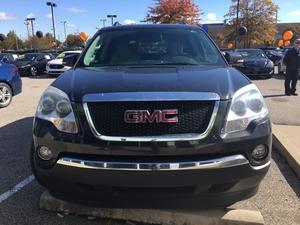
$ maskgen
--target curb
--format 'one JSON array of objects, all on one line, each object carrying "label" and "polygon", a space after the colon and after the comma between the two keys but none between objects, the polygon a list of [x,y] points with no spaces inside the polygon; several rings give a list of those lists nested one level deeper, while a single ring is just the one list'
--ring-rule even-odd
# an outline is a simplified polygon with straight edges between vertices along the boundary
[{"label": "curb", "polygon": [[259,211],[255,211],[235,209],[229,209],[225,210],[221,209],[201,211],[199,210],[169,210],[147,209],[128,209],[106,208],[96,208],[83,206],[63,201],[55,198],[46,191],[41,195],[40,202],[40,209],[57,212],[67,215],[78,215],[92,217],[108,218],[111,219],[151,224],[176,225],[228,225],[263,225],[264,223],[263,217]]},{"label": "curb", "polygon": [[[298,136],[300,133],[300,127],[295,126],[291,126],[277,125],[272,124],[273,136],[273,145],[280,153],[285,159],[296,174],[300,179],[300,144],[298,147],[298,144],[293,142],[293,138],[297,138],[295,140],[300,139]],[[290,133],[286,131],[290,129]]]}]

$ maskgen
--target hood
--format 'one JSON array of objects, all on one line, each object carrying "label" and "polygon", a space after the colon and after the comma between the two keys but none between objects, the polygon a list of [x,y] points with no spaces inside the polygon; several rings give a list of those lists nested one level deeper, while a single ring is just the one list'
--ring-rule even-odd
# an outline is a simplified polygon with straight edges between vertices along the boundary
[{"label": "hood", "polygon": [[244,59],[244,66],[248,67],[252,67],[263,68],[265,67],[269,60],[270,59],[264,58],[260,58],[256,59]]},{"label": "hood", "polygon": [[56,80],[54,82],[52,86],[59,88],[69,95],[70,100],[76,102],[82,102],[83,96],[87,94],[98,93],[127,92],[213,92],[218,94],[222,100],[230,99],[235,91],[250,83],[248,79],[234,68],[226,67],[221,68],[195,67],[183,67],[179,68],[173,67],[168,68],[164,67],[160,68],[129,68],[117,69],[107,68],[103,69],[83,68],[78,68],[67,71]]},{"label": "hood", "polygon": [[16,61],[15,61],[12,63],[18,67],[21,67],[27,65],[27,64],[31,64],[33,62],[31,61],[25,60],[27,61],[23,60],[18,60]]},{"label": "hood", "polygon": [[63,60],[61,59],[56,59],[49,61],[48,64],[62,65]]}]

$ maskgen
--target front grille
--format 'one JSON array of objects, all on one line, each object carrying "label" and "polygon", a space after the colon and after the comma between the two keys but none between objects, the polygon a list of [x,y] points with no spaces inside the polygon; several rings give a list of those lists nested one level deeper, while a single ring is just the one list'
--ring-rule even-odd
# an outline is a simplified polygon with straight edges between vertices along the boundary
[{"label": "front grille", "polygon": [[50,67],[48,68],[53,69],[61,69],[65,66],[61,65],[57,65],[53,64],[48,66]]},{"label": "front grille", "polygon": [[[102,135],[109,136],[134,137],[145,136],[156,136],[174,134],[190,134],[188,133],[200,134],[204,133],[208,126],[213,112],[215,101],[156,101],[154,102],[99,102],[87,103],[90,114],[96,130]],[[163,110],[165,109],[178,109],[178,123],[143,123],[133,124],[124,122],[124,112],[127,110],[147,110],[151,113],[155,110]]]}]

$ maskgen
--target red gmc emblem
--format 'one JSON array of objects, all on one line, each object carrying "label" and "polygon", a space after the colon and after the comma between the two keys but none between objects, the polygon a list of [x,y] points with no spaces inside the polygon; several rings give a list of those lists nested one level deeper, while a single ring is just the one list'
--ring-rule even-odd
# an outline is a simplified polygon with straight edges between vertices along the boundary
[{"label": "red gmc emblem", "polygon": [[129,110],[125,111],[124,116],[124,121],[127,123],[177,123],[179,118],[175,115],[178,115],[178,110],[176,109],[168,109],[166,110],[155,110],[152,114],[147,110]]}]

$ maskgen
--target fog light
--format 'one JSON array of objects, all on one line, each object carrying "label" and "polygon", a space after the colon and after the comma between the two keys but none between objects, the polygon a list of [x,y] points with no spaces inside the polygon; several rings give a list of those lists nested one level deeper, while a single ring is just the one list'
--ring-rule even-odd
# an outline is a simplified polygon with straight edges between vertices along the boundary
[{"label": "fog light", "polygon": [[38,156],[42,159],[44,160],[48,160],[52,159],[53,155],[51,150],[45,146],[41,146],[38,150]]},{"label": "fog light", "polygon": [[266,149],[265,145],[259,145],[253,150],[251,155],[253,159],[257,160],[261,160],[266,157],[267,153],[267,147]]}]

